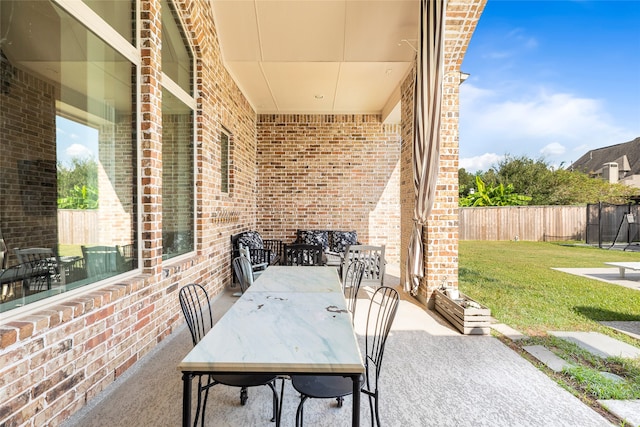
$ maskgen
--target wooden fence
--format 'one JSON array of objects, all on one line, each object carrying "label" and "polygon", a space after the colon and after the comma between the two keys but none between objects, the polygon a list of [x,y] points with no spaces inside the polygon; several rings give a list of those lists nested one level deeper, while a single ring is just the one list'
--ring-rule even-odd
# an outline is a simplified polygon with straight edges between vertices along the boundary
[{"label": "wooden fence", "polygon": [[[587,221],[586,206],[511,206],[507,207],[487,207],[459,208],[459,240],[514,240],[539,241],[572,240],[584,241],[586,237],[586,225]],[[58,222],[59,242],[63,244],[81,244],[98,241],[97,210],[58,210]]]},{"label": "wooden fence", "polygon": [[459,240],[485,240],[490,241],[503,240],[547,241],[570,240],[584,241],[586,237],[586,206],[510,206],[506,207],[485,207],[459,208]]},{"label": "wooden fence", "polygon": [[98,242],[98,210],[58,210],[58,242],[61,244],[73,244],[71,245],[86,244],[89,242]]}]

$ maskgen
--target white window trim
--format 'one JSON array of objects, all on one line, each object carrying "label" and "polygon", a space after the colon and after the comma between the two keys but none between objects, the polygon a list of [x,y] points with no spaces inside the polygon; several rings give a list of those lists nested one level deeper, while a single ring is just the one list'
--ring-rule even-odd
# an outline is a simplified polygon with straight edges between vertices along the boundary
[{"label": "white window trim", "polygon": [[[123,37],[87,5],[79,0],[51,0],[84,25],[87,29],[95,34],[139,68],[141,61],[138,49]],[[139,34],[139,26],[136,26],[137,30]]]},{"label": "white window trim", "polygon": [[167,75],[163,72],[161,76],[161,84],[163,88],[167,90],[173,95],[177,97],[180,101],[186,105],[195,112],[197,108],[197,103],[194,97],[193,97]]}]

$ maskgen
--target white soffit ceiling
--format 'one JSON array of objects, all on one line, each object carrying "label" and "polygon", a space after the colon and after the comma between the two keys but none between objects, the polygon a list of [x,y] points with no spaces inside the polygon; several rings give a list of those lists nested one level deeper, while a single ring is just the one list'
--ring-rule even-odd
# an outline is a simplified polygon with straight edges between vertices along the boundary
[{"label": "white soffit ceiling", "polygon": [[398,95],[398,87],[410,68],[415,55],[415,47],[418,31],[419,3],[415,0],[406,1],[400,0],[211,0],[224,62],[231,75],[259,114],[277,113],[352,114],[364,113],[391,114],[385,118],[387,122],[399,122]]}]

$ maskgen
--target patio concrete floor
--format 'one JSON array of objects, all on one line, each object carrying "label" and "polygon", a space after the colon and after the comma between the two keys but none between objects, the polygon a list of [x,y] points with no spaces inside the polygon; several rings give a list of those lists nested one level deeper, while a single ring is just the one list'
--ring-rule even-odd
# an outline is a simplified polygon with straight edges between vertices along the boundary
[{"label": "patio concrete floor", "polygon": [[[543,426],[582,427],[611,425],[606,419],[558,385],[535,366],[492,336],[463,336],[434,311],[427,310],[412,298],[402,293],[403,298],[387,344],[383,369],[380,406],[382,423],[386,426]],[[181,417],[182,381],[176,366],[192,347],[188,330],[184,326],[168,337],[154,350],[65,423],[65,427],[124,426],[179,426]],[[206,426],[270,426],[271,393],[267,386],[249,389],[249,401],[246,406],[240,406],[238,389],[219,385],[212,388],[207,407]],[[336,408],[334,400],[309,400],[305,406],[305,421],[307,426],[347,427],[350,423],[351,400],[347,397],[343,408]],[[285,386],[282,427],[293,426],[299,397],[287,382]],[[230,291],[215,299],[213,306],[217,319],[235,302]],[[357,310],[356,331],[364,346],[361,334],[367,310]],[[370,425],[368,402],[363,396],[361,408],[362,425]],[[399,287],[399,276],[391,267],[385,284]],[[360,298],[366,298],[369,293],[365,288]]]}]

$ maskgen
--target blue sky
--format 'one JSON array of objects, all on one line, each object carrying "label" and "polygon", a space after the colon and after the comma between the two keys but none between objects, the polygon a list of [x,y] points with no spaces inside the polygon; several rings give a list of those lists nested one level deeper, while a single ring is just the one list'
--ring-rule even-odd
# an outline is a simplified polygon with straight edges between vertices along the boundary
[{"label": "blue sky", "polygon": [[57,160],[68,166],[71,164],[71,158],[76,157],[82,159],[92,159],[97,160],[98,152],[98,138],[99,134],[97,129],[57,116],[56,120],[57,136],[56,134],[57,154]]},{"label": "blue sky", "polygon": [[554,1],[488,0],[464,59],[461,70],[471,76],[460,86],[460,166],[471,172],[486,170],[508,155],[519,157],[523,155],[535,159],[542,158],[553,166],[567,166],[591,149],[627,142],[640,136],[640,0]]}]

